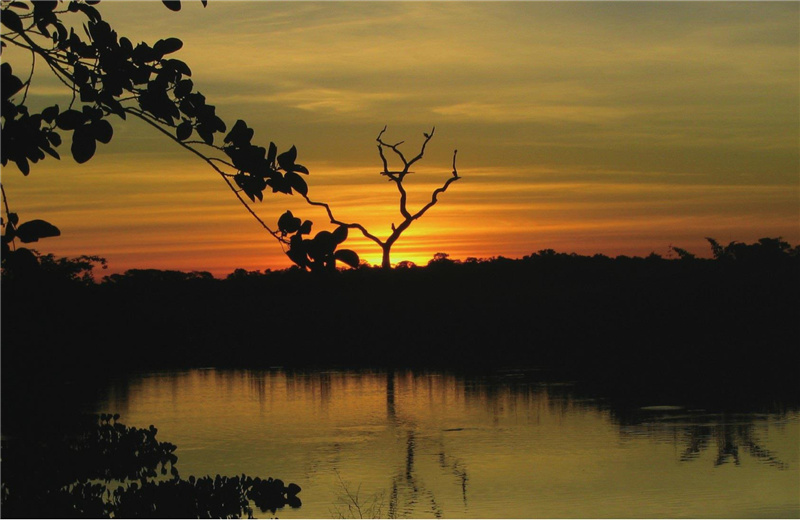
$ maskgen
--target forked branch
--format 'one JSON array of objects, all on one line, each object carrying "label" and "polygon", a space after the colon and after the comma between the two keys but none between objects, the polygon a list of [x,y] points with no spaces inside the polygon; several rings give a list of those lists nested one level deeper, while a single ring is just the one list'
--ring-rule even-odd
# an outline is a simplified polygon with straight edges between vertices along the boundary
[{"label": "forked branch", "polygon": [[[377,137],[379,156],[383,165],[383,169],[380,174],[387,177],[390,182],[395,182],[399,195],[399,211],[403,220],[398,224],[392,223],[391,228],[392,232],[387,238],[381,239],[358,223],[343,222],[335,217],[328,203],[314,201],[305,195],[308,204],[323,207],[326,211],[331,223],[353,229],[358,229],[364,237],[376,243],[382,250],[382,267],[391,268],[390,252],[393,245],[413,222],[421,217],[438,202],[439,195],[445,192],[452,183],[460,179],[456,164],[457,150],[454,150],[452,162],[452,177],[448,178],[441,186],[432,192],[430,201],[417,211],[413,213],[408,209],[408,195],[403,183],[407,174],[412,173],[410,167],[423,158],[427,144],[433,138],[435,127],[428,133],[423,133],[424,138],[418,154],[409,160],[399,148],[404,141],[392,144],[385,141],[383,137],[388,127],[384,127],[379,133]],[[402,162],[402,168],[398,170],[391,169],[383,148],[389,148]]]}]

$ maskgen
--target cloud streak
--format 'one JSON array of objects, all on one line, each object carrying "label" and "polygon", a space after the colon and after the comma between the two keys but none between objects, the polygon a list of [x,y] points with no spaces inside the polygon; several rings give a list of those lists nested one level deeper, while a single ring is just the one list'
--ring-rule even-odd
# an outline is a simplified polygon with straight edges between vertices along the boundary
[{"label": "cloud streak", "polygon": [[[387,232],[396,212],[396,195],[380,176],[374,138],[384,125],[410,148],[435,124],[438,131],[409,186],[415,201],[423,201],[449,172],[453,148],[458,148],[462,180],[397,244],[398,257],[423,263],[439,250],[457,257],[521,256],[546,247],[583,252],[641,254],[673,244],[705,251],[703,235],[726,240],[752,240],[769,235],[799,242],[800,172],[800,27],[800,4],[788,2],[210,2],[206,9],[190,1],[180,13],[167,13],[159,3],[107,2],[100,9],[117,30],[137,41],[176,36],[185,41],[179,57],[191,65],[195,84],[228,122],[246,118],[262,146],[273,140],[283,150],[295,143],[310,174],[311,197],[332,202],[337,215]],[[25,180],[10,166],[2,175],[22,216],[51,219],[66,232],[46,245],[61,254],[102,254],[110,257],[112,269],[139,267],[224,270],[289,266],[279,247],[252,222],[214,173],[141,125],[115,123],[115,138],[87,165],[45,162]],[[270,196],[255,208],[270,222],[288,208],[315,221],[315,230],[324,228],[325,215],[294,197]],[[30,95],[38,103],[69,102],[53,84],[44,83]],[[354,236],[353,244],[374,262],[378,257],[371,244]]]}]

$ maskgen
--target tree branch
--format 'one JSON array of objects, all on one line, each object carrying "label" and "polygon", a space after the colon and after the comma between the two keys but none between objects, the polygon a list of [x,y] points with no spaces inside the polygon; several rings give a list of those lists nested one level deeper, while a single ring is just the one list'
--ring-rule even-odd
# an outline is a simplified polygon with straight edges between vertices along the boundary
[{"label": "tree branch", "polygon": [[21,99],[21,104],[24,104],[26,100],[35,70],[36,57],[36,53],[31,49],[31,68],[30,73],[28,79],[25,84],[25,89],[22,100]]},{"label": "tree branch", "polygon": [[323,202],[312,201],[307,195],[303,195],[308,204],[315,206],[323,207],[326,211],[328,215],[330,223],[343,226],[350,228],[357,229],[361,232],[363,236],[371,240],[383,248],[384,242],[374,235],[368,232],[368,230],[362,225],[358,223],[348,223],[340,221],[335,218],[329,205]]},{"label": "tree branch", "polygon": [[135,116],[152,126],[178,144],[203,160],[215,171],[223,178],[228,186],[240,202],[253,217],[261,226],[281,243],[286,243],[286,240],[281,237],[280,234],[270,228],[252,209],[246,202],[230,180],[230,174],[223,171],[214,163],[214,160],[222,161],[220,159],[210,158],[187,144],[181,141],[161,127],[159,122],[153,120],[141,110],[130,107],[125,107],[125,112]]},{"label": "tree branch", "polygon": [[[11,221],[10,216],[11,213],[8,205],[6,193],[4,188],[0,182],[0,191],[2,191],[2,198],[6,213],[7,221],[6,226],[8,226]],[[12,248],[15,252],[16,248],[16,244],[14,240],[11,241]]]},{"label": "tree branch", "polygon": [[428,143],[432,138],[435,132],[435,127],[432,127],[430,134],[423,133],[425,139],[421,147],[420,153],[410,161],[407,164],[407,169],[411,167],[412,165],[423,157],[426,147]]},{"label": "tree branch", "polygon": [[[383,266],[387,268],[391,248],[407,228],[416,220],[420,218],[432,207],[438,202],[439,195],[447,190],[452,183],[460,179],[456,164],[457,150],[454,150],[452,164],[452,176],[431,194],[431,200],[417,212],[413,214],[407,208],[407,192],[403,185],[404,176],[408,173],[411,165],[423,157],[428,143],[434,135],[435,127],[428,133],[423,134],[425,138],[421,146],[419,154],[408,162],[397,147],[403,142],[392,145],[385,142],[382,137],[387,129],[386,125],[379,133],[376,139],[378,143],[378,150],[383,166],[381,175],[385,175],[396,184],[400,196],[399,209],[403,219],[397,226],[392,222],[392,231],[385,241],[372,234],[361,224],[343,222],[335,218],[331,209],[327,203],[312,201],[307,195],[303,196],[310,205],[322,207],[326,210],[330,223],[360,230],[362,235],[379,245],[383,251]],[[383,149],[384,146],[393,150],[403,162],[403,171],[391,171]]]},{"label": "tree branch", "polygon": [[462,177],[451,177],[446,181],[442,187],[436,189],[432,194],[432,200],[410,218],[413,220],[415,220],[419,218],[429,209],[438,202],[438,195],[445,192],[450,185],[454,182],[460,179]]}]

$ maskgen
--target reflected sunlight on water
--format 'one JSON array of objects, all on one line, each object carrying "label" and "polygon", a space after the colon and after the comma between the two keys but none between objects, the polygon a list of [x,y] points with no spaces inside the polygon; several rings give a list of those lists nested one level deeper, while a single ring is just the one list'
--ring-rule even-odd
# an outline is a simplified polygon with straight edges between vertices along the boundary
[{"label": "reflected sunlight on water", "polygon": [[288,518],[359,516],[345,505],[345,491],[358,492],[363,514],[385,517],[800,517],[800,447],[800,413],[795,410],[780,414],[723,414],[662,403],[636,410],[617,410],[598,399],[576,396],[569,385],[542,384],[530,377],[508,377],[492,383],[440,373],[234,371],[209,369],[141,375],[111,388],[101,411],[118,412],[129,426],[157,425],[160,439],[177,444],[181,475],[238,474],[278,478],[301,485],[302,508],[280,510],[276,516]]}]

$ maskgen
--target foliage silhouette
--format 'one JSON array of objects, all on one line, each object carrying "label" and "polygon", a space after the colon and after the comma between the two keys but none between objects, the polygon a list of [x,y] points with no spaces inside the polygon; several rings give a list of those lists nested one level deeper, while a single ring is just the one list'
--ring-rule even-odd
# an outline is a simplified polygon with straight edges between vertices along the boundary
[{"label": "foliage silhouette", "polygon": [[152,425],[147,429],[128,427],[118,421],[120,415],[102,414],[93,418],[84,416],[72,419],[72,424],[43,424],[36,435],[3,440],[2,507],[4,516],[26,518],[46,517],[141,518],[236,518],[253,515],[252,503],[262,511],[274,513],[285,506],[300,507],[300,487],[295,484],[284,485],[281,480],[254,478],[245,475],[230,477],[221,476],[181,479],[177,467],[176,445],[156,440],[157,429]]},{"label": "foliage silhouette", "polygon": [[751,244],[747,244],[735,241],[731,242],[726,246],[721,245],[715,239],[707,237],[706,239],[711,246],[713,255],[716,260],[726,262],[738,261],[739,262],[764,263],[784,260],[791,257],[800,255],[800,248],[796,247],[794,248],[780,237],[774,238],[761,238],[755,243]]},{"label": "foliage silhouette", "polygon": [[[435,132],[427,133],[418,155],[408,161],[398,147],[403,143],[390,144],[382,140],[386,127],[377,135],[378,149],[384,168],[382,174],[395,184],[399,193],[402,220],[383,241],[358,223],[345,223],[335,219],[329,204],[309,199],[307,181],[302,177],[310,171],[297,161],[297,150],[294,146],[280,154],[274,142],[265,147],[253,144],[254,131],[242,120],[237,120],[227,133],[228,125],[216,114],[216,110],[194,86],[190,66],[171,56],[182,48],[184,42],[174,37],[163,38],[151,45],[143,42],[135,45],[126,37],[118,35],[95,7],[98,2],[85,0],[60,0],[29,3],[15,1],[2,4],[2,46],[12,45],[31,52],[30,75],[24,80],[17,76],[8,62],[2,63],[2,166],[12,162],[27,176],[32,165],[49,156],[60,160],[58,150],[68,132],[72,132],[70,152],[76,162],[85,163],[95,155],[99,144],[108,144],[115,134],[111,122],[117,117],[125,121],[129,116],[139,119],[202,160],[218,174],[253,218],[280,243],[292,261],[302,268],[310,270],[330,270],[339,261],[353,268],[359,264],[358,254],[348,248],[336,251],[330,235],[340,236],[342,228],[355,228],[383,249],[383,267],[390,267],[390,249],[402,233],[436,203],[438,195],[459,178],[453,157],[453,176],[432,194],[430,202],[414,214],[407,209],[407,194],[402,184],[412,165],[422,158],[426,145]],[[311,205],[324,207],[331,222],[339,227],[333,232],[320,232],[312,239],[303,238],[310,230],[310,221],[288,232],[279,219],[278,230],[272,230],[247,202],[263,201],[263,193],[268,187],[273,193],[300,194]],[[37,58],[42,59],[56,78],[72,93],[66,110],[55,104],[35,113],[25,103],[33,80]],[[6,203],[7,222],[3,240],[4,252],[11,254],[15,237],[25,242],[60,234],[59,230],[47,222],[37,220],[18,226]],[[402,170],[390,171],[383,148],[391,149],[403,163]],[[180,1],[162,1],[169,10],[180,11]],[[84,39],[76,29],[83,20]],[[225,135],[219,145],[218,135]]]},{"label": "foliage silhouette", "polygon": [[283,236],[291,235],[289,241],[290,247],[287,252],[290,259],[301,268],[313,271],[331,271],[335,269],[336,261],[340,261],[354,268],[359,265],[359,257],[354,251],[347,249],[336,249],[346,239],[348,234],[348,227],[340,224],[333,232],[323,231],[317,233],[313,239],[304,239],[303,236],[311,232],[312,223],[307,220],[301,224],[299,220],[288,210],[278,221],[279,230]]},{"label": "foliage silhouette", "polygon": [[[294,146],[280,155],[274,142],[267,149],[250,143],[255,132],[239,119],[226,135],[227,124],[216,114],[216,109],[193,85],[189,65],[170,56],[182,48],[182,41],[173,37],[162,39],[151,45],[143,42],[134,46],[128,38],[118,35],[95,8],[96,1],[71,0],[66,2],[3,2],[2,11],[2,46],[13,45],[32,53],[30,73],[25,81],[15,75],[9,62],[2,63],[2,166],[12,162],[27,176],[32,165],[49,156],[60,160],[57,150],[68,131],[72,133],[70,152],[75,162],[84,163],[95,155],[99,143],[107,145],[113,137],[113,116],[125,120],[130,116],[143,121],[204,161],[220,175],[241,203],[263,228],[288,247],[283,235],[271,229],[249,206],[242,194],[252,201],[263,199],[263,191],[269,187],[274,192],[307,194],[307,184],[298,173],[308,174],[308,169],[296,163],[297,151]],[[34,114],[25,102],[33,80],[37,57],[42,59],[57,79],[71,91],[72,97],[66,109],[54,104]],[[33,221],[17,226],[16,215],[10,212],[6,201],[3,242],[4,252],[11,254],[15,237],[27,242],[59,234],[58,228],[43,221]],[[82,16],[84,20],[85,39],[76,31]],[[172,11],[180,10],[180,2],[165,2]],[[218,134],[223,134],[222,144],[214,144]]]}]

